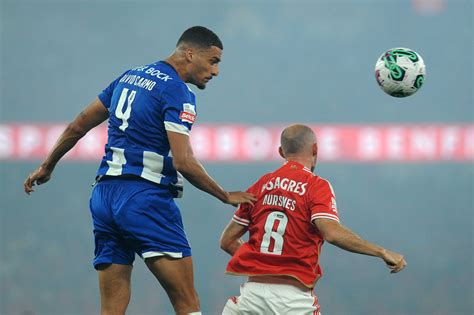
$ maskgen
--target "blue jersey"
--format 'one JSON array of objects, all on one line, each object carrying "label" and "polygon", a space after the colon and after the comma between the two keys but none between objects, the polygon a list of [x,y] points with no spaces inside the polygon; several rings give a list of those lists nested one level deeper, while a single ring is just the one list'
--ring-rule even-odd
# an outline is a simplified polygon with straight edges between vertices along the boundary
[{"label": "blue jersey", "polygon": [[156,63],[131,69],[112,82],[98,97],[109,111],[108,141],[105,147],[105,153],[96,176],[106,175],[115,176],[126,174],[133,174],[158,184],[172,191],[174,196],[179,198],[182,194],[183,176],[173,168],[169,142],[167,136],[167,130],[188,135],[195,120],[196,114],[195,96],[181,78],[173,67],[165,62],[161,61]]}]

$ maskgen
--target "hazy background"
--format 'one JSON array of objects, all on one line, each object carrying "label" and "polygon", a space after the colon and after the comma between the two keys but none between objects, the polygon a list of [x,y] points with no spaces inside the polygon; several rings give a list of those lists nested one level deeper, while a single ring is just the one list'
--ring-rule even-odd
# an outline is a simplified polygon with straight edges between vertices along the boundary
[{"label": "hazy background", "polygon": [[[126,69],[165,58],[171,53],[179,36],[188,26],[203,25],[214,30],[223,40],[224,52],[220,76],[211,81],[204,92],[196,89],[200,123],[286,124],[295,122],[312,123],[473,123],[473,0],[249,1],[66,1],[0,0],[0,123],[61,123],[69,121],[105,87]],[[350,254],[327,244],[323,247],[322,264],[325,274],[316,287],[324,315],[433,315],[473,315],[473,224],[474,168],[472,163],[431,162],[427,163],[326,163],[318,166],[316,173],[330,180],[335,188],[342,222],[362,236],[406,255],[409,267],[400,274],[390,275],[382,262],[374,258]],[[63,163],[58,166],[52,181],[28,198],[22,191],[22,181],[39,162],[0,161],[0,314],[41,314],[96,314],[100,310],[96,274],[92,267],[93,239],[88,203],[92,183],[98,163]],[[217,247],[220,234],[234,210],[187,184],[184,198],[179,200],[187,233],[193,249],[196,283],[204,314],[219,314],[228,297],[237,294],[244,279],[223,275],[228,256]],[[423,89],[414,96],[403,99],[390,98],[378,89],[372,73],[376,58],[387,49],[400,46],[414,49],[424,57],[428,73]],[[167,296],[138,258],[134,270],[129,314],[172,314]],[[279,162],[245,164],[205,163],[207,171],[228,190],[244,189],[262,174],[278,167]]]}]

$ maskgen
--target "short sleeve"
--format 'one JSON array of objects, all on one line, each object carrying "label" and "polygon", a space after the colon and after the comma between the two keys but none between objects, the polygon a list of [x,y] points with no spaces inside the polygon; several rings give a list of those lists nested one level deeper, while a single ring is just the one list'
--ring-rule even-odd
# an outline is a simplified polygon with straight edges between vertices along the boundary
[{"label": "short sleeve", "polygon": [[164,122],[165,130],[188,135],[196,118],[196,109],[191,98],[191,93],[185,84],[170,84],[162,93]]},{"label": "short sleeve", "polygon": [[98,96],[98,97],[103,104],[107,109],[109,109],[111,105],[112,96],[115,88],[122,77],[126,72],[123,74],[111,83],[110,83],[108,87],[103,90]]},{"label": "short sleeve", "polygon": [[[254,206],[250,204],[246,203],[244,204],[240,204],[233,216],[232,220],[237,223],[244,226],[248,226],[251,222],[251,213]],[[246,190],[246,192],[250,193],[258,197],[259,188],[259,184],[261,180],[259,180]]]},{"label": "short sleeve", "polygon": [[321,178],[318,178],[315,183],[312,187],[310,191],[310,199],[311,221],[321,218],[334,220],[339,222],[339,218],[335,196],[334,191],[331,185],[328,181]]}]

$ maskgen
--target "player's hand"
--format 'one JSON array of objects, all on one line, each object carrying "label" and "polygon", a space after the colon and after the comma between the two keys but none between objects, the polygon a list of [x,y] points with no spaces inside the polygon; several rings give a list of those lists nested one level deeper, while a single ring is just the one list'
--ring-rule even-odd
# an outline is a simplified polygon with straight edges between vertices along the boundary
[{"label": "player's hand", "polygon": [[24,188],[25,192],[29,195],[32,192],[34,192],[33,186],[36,185],[40,185],[47,182],[51,177],[52,169],[49,169],[42,166],[40,166],[28,176],[24,183]]},{"label": "player's hand", "polygon": [[383,253],[381,258],[384,260],[387,265],[390,270],[391,268],[391,273],[396,273],[402,270],[407,264],[403,256],[400,254],[387,250],[386,249]]},{"label": "player's hand", "polygon": [[257,198],[253,195],[249,193],[245,192],[238,191],[236,192],[228,192],[227,199],[228,200],[224,201],[225,203],[230,204],[237,207],[239,204],[243,203],[247,203],[253,205],[253,202],[257,201]]}]

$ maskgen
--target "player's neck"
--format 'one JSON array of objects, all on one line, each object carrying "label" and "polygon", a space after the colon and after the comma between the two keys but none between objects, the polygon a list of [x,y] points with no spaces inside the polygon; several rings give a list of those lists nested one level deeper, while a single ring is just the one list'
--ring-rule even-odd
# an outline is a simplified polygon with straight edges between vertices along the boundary
[{"label": "player's neck", "polygon": [[174,69],[182,80],[185,82],[187,82],[187,77],[185,76],[186,72],[185,66],[185,62],[178,57],[173,54],[174,55],[172,55],[166,59],[164,61],[172,67],[174,68]]}]

